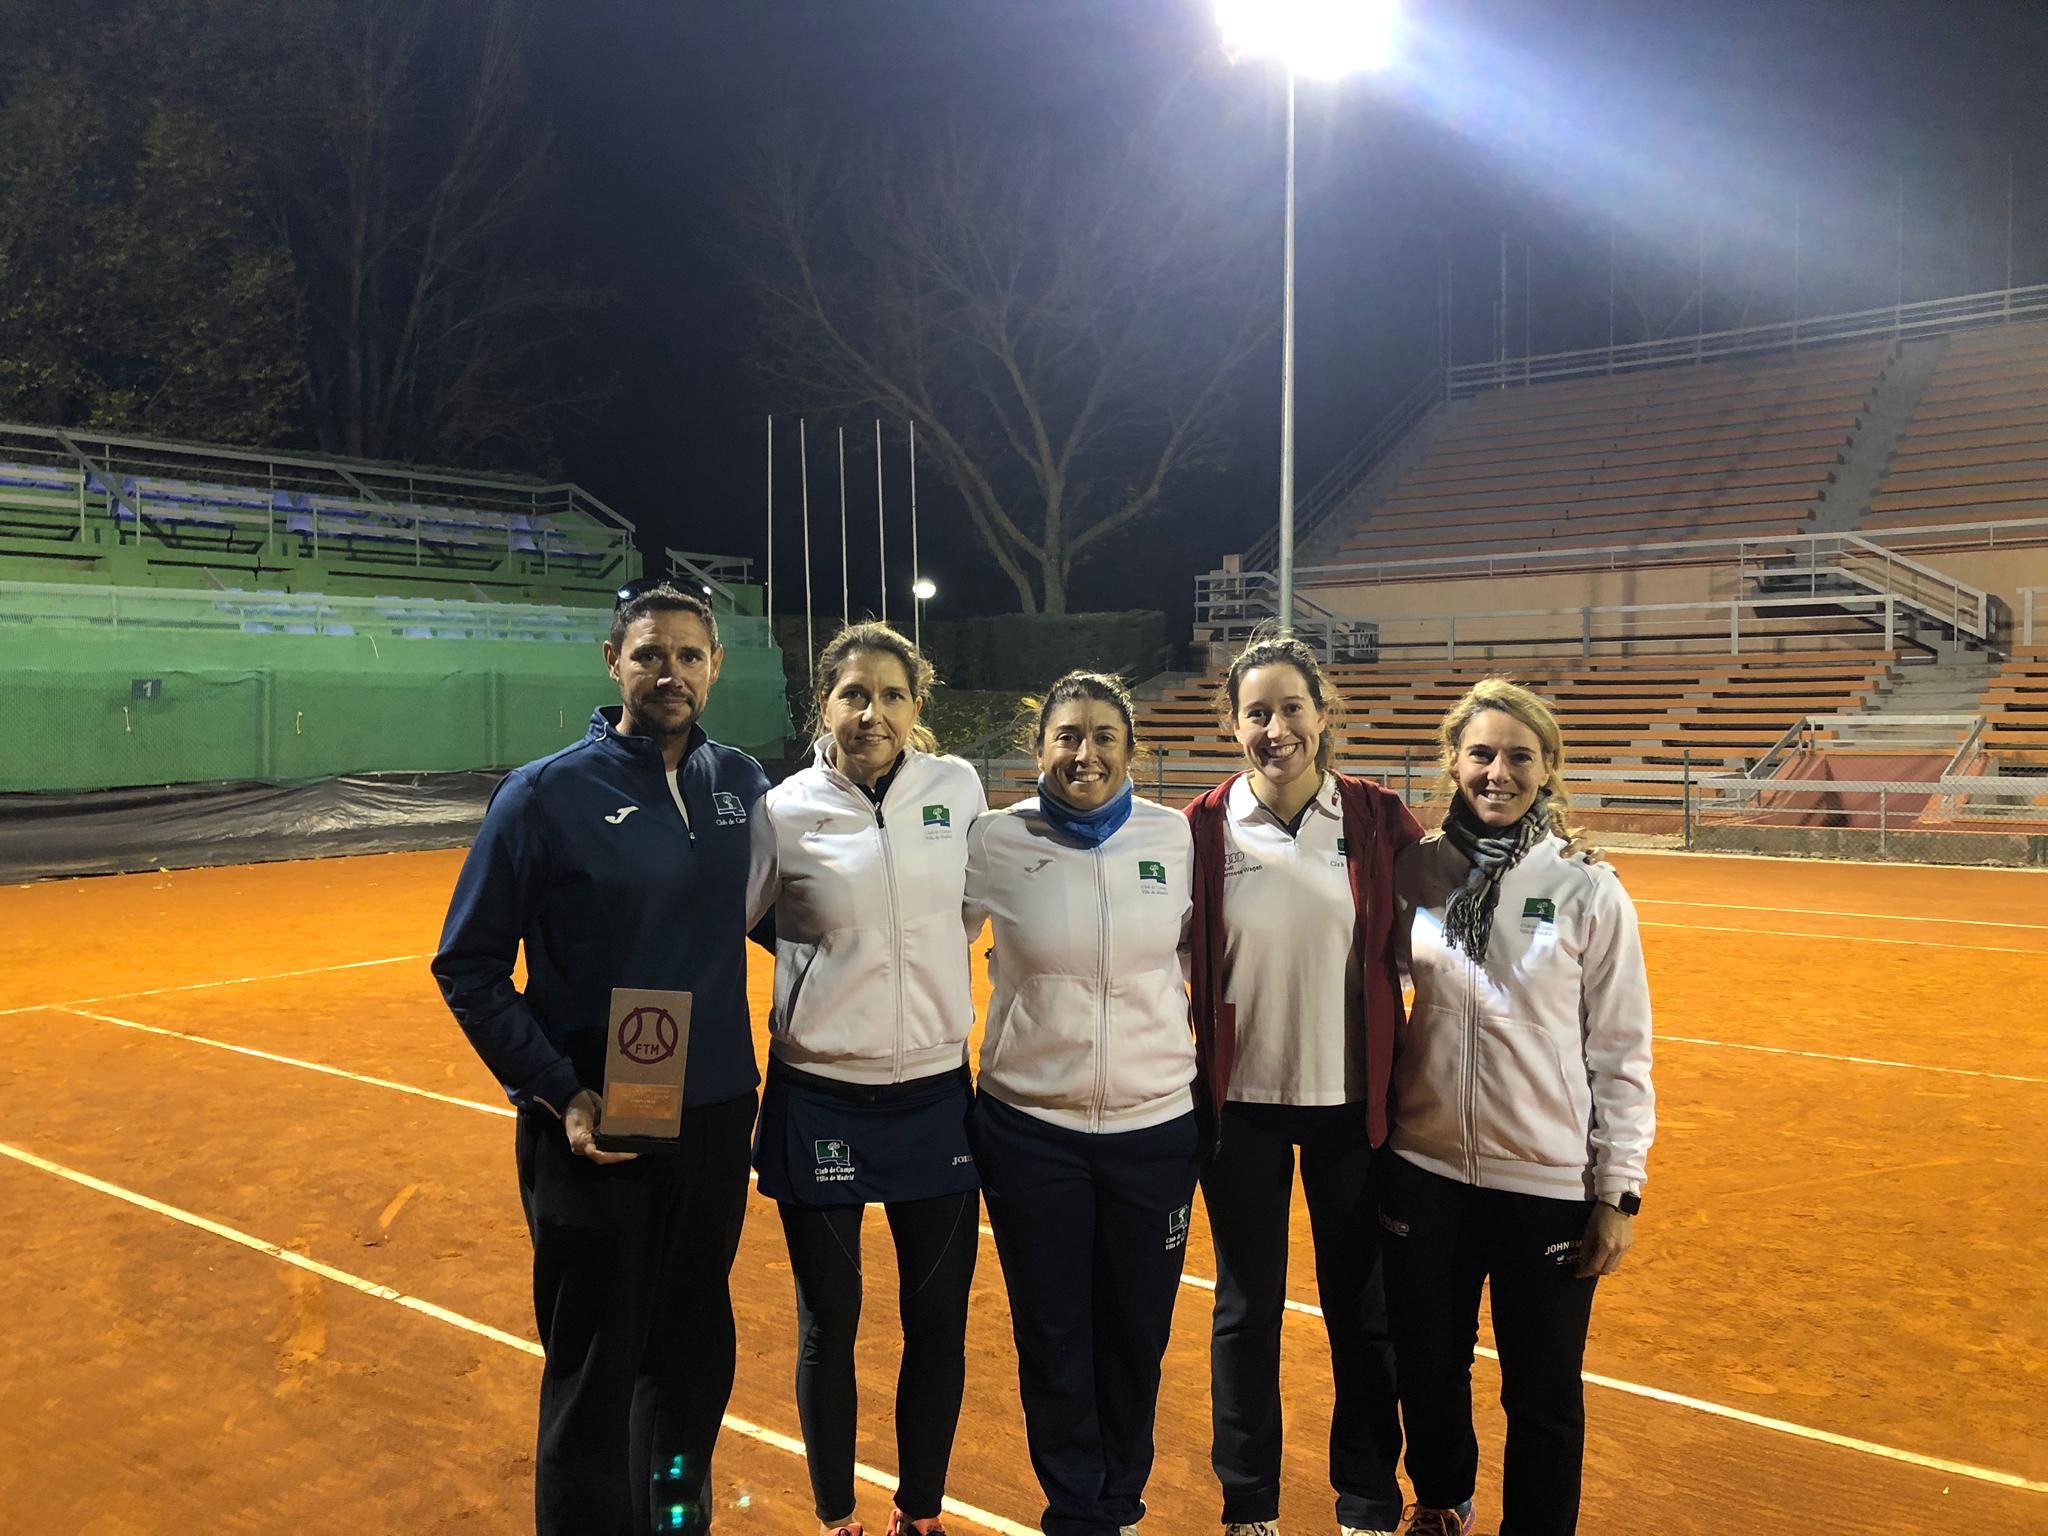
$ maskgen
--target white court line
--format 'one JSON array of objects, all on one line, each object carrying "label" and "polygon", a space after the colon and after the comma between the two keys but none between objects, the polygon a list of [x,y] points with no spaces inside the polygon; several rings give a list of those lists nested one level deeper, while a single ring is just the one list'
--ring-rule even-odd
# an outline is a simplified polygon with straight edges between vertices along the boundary
[{"label": "white court line", "polygon": [[131,998],[239,985],[432,959],[431,954],[411,954],[336,964],[275,973],[247,976],[78,998],[52,1003],[15,1006],[0,1010],[0,1016],[54,1009],[70,1008],[80,1004],[125,1000]]},{"label": "white court line", "polygon": [[2048,871],[2036,868],[1998,867],[1990,869],[1980,864],[1952,864],[1914,861],[1909,863],[1893,860],[1863,860],[1840,858],[1805,858],[1789,859],[1783,855],[1751,853],[1729,850],[1701,851],[1643,846],[1637,847],[1603,848],[1602,853],[1624,857],[1669,858],[1693,862],[1731,860],[1805,866],[1843,866],[1896,871],[1941,869],[2038,877],[2048,876]]},{"label": "white court line", "polygon": [[[373,1298],[383,1300],[537,1359],[544,1353],[538,1343],[433,1303],[340,1269],[213,1220],[0,1142],[0,1155],[267,1256]],[[944,1500],[945,1513],[1004,1536],[1037,1536],[1033,1529],[950,1497]],[[721,1421],[724,1428],[789,1454],[804,1455],[803,1441],[729,1414]],[[885,1471],[857,1462],[854,1467],[856,1477],[893,1493],[899,1480]]]},{"label": "white court line", "polygon": [[1814,915],[1826,917],[1908,923],[1936,924],[2048,932],[2048,924],[2030,923],[1893,913],[1878,913],[1799,908],[1767,907],[1744,903],[1703,902],[1677,899],[1663,899],[1631,895],[1636,906],[1675,906],[1717,910],[1736,910],[1791,915]]},{"label": "white court line", "polygon": [[[1911,1452],[1874,1442],[1805,1426],[1693,1397],[1591,1373],[1581,1373],[1584,1381],[1659,1403],[1692,1409],[1709,1415],[1839,1448],[1972,1480],[2034,1493],[2048,1493],[2048,1482],[2029,1479],[2016,1474]],[[1498,1353],[1481,1347],[1477,1352],[1497,1361]]]},{"label": "white court line", "polygon": [[1641,928],[1669,928],[1697,932],[1740,934],[1749,936],[1876,944],[1897,946],[1938,948],[1951,951],[2021,955],[2048,960],[2048,949],[1985,946],[1947,943],[1943,941],[1889,938],[1857,934],[1831,934],[1792,932],[1773,929],[1646,921],[1638,923]]},{"label": "white court line", "polygon": [[[1808,1440],[2001,1485],[2048,1493],[2048,1483],[2038,1483],[1994,1469],[1977,1468],[1836,1434],[1832,1432],[1748,1413],[1742,1410],[1676,1394],[1658,1388],[1582,1372],[1584,1381],[1650,1400],[1681,1406]],[[189,1035],[77,1010],[51,1010],[62,1011],[192,1042],[210,1045],[286,1065],[293,1065],[487,1112],[509,1114],[513,1111],[361,1074]],[[1289,1299],[1284,1302],[1285,1310],[1321,1320],[1323,1313],[1319,1306]],[[1181,1284],[1213,1293],[1216,1281],[1182,1272]],[[983,1236],[993,1239],[992,1229],[984,1222],[977,1226]],[[1497,1354],[1481,1346],[1479,1354],[1497,1360]],[[1686,1043],[1716,1044],[1661,1036]],[[979,1516],[962,1512],[962,1518],[979,1520]],[[1881,1065],[1914,1066],[1909,1063],[1872,1063]],[[1954,1069],[1925,1068],[1934,1072]],[[1746,1047],[1730,1047],[1742,1049],[1769,1049]],[[0,1143],[0,1151],[10,1150]]]},{"label": "white court line", "polygon": [[1653,1036],[1657,1043],[1671,1042],[1875,1066],[2030,1084],[2048,1084],[2048,1078],[1930,1065],[1885,1059],[1825,1053],[1785,1048],[1660,1034]]},{"label": "white court line", "polygon": [[[2015,1474],[1929,1456],[1757,1414],[1718,1403],[1594,1373],[1582,1372],[1582,1381],[1655,1402],[1678,1406],[1795,1437],[1957,1476],[2032,1492],[2048,1492],[2048,1482],[2031,1480]],[[1324,1315],[1318,1306],[1287,1300],[1286,1309],[1319,1318]],[[1474,1351],[1481,1357],[1498,1362],[1498,1351],[1479,1344]],[[1183,1276],[1184,1282],[1213,1291],[1216,1282]]]},{"label": "white court line", "polygon": [[443,1093],[372,1075],[358,1073],[327,1064],[265,1051],[187,1032],[153,1025],[75,1007],[63,1007],[44,1010],[102,1022],[137,1031],[204,1045],[233,1053],[397,1091],[423,1098],[489,1114],[512,1117],[517,1113],[508,1105],[496,1105]]}]

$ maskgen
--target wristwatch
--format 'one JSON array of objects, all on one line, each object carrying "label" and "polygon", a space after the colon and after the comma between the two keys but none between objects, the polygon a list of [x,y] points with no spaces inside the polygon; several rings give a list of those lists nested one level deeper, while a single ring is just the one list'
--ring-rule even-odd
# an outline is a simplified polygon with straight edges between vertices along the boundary
[{"label": "wristwatch", "polygon": [[1624,1215],[1632,1217],[1638,1214],[1642,1203],[1640,1194],[1632,1191],[1624,1191],[1614,1197],[1610,1203]]}]

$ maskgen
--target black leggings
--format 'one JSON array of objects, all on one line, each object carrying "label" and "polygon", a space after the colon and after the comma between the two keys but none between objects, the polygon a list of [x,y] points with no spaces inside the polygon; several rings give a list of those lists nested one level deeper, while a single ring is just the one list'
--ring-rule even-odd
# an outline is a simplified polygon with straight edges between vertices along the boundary
[{"label": "black leggings", "polygon": [[[978,1252],[979,1192],[971,1190],[924,1200],[888,1203],[884,1207],[896,1247],[904,1347],[895,1398],[899,1481],[895,1504],[911,1520],[939,1516],[964,1387],[964,1348],[969,1290]],[[862,1302],[861,1228],[865,1205],[817,1206],[779,1204],[796,1284],[799,1327],[796,1396],[818,1517],[823,1522],[847,1516],[855,1507],[853,1471],[857,1414],[854,1348]]]},{"label": "black leggings", "polygon": [[1584,1441],[1582,1365],[1596,1280],[1578,1277],[1579,1246],[1593,1203],[1482,1188],[1440,1176],[1395,1155],[1386,1158],[1381,1192],[1385,1261],[1408,1442],[1407,1467],[1420,1505],[1452,1508],[1473,1495],[1478,1463],[1470,1381],[1482,1284],[1489,1286],[1505,1416],[1502,1536],[1571,1536],[1578,1524]]}]

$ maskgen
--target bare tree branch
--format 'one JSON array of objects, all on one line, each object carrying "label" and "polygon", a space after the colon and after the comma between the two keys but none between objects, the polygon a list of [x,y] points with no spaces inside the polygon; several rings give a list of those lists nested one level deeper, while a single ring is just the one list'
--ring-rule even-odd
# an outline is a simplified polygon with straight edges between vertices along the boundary
[{"label": "bare tree branch", "polygon": [[1112,534],[1160,510],[1183,477],[1212,465],[1221,451],[1228,381],[1269,336],[1277,313],[1244,230],[1267,227],[1243,216],[1241,195],[1162,159],[1201,153],[1147,127],[1101,154],[1061,154],[1051,142],[978,150],[971,135],[948,123],[941,131],[893,140],[804,144],[787,135],[764,148],[742,213],[736,260],[758,299],[766,375],[815,410],[888,410],[917,422],[920,447],[962,498],[978,535],[1029,611],[1066,612],[1070,574]]}]

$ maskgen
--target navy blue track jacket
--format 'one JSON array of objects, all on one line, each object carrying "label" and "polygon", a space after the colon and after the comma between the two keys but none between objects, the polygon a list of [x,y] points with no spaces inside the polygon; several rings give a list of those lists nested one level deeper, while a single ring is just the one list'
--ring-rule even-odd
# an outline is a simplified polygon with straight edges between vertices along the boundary
[{"label": "navy blue track jacket", "polygon": [[[617,735],[618,706],[596,710],[584,740],[511,772],[499,785],[460,874],[432,969],[447,1002],[474,1048],[517,1107],[539,1102],[559,1113],[583,1086],[602,1091],[610,992],[618,986],[694,993],[685,1070],[684,1107],[721,1103],[751,1091],[759,1080],[749,1020],[744,955],[750,817],[769,783],[756,760],[693,729],[677,780],[689,813],[687,824],[670,793],[660,751],[651,739]],[[523,940],[529,973],[524,994],[513,985],[513,966]]]}]

